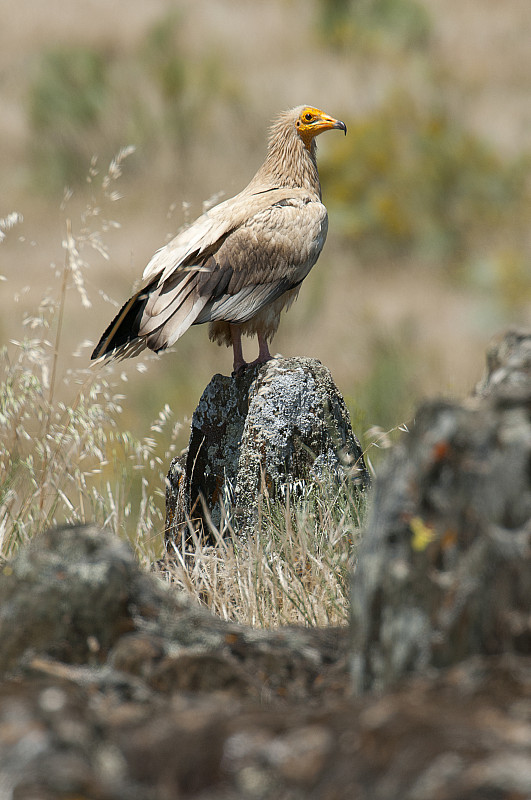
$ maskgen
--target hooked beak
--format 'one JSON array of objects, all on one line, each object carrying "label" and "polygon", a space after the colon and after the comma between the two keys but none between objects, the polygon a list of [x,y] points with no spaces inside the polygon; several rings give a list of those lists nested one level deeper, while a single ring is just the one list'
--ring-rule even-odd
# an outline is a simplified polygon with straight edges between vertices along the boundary
[{"label": "hooked beak", "polygon": [[323,113],[321,113],[319,121],[314,125],[316,133],[320,133],[326,130],[336,129],[343,130],[346,136],[347,131],[347,127],[344,122],[331,117]]},{"label": "hooked beak", "polygon": [[342,121],[338,120],[336,120],[334,126],[332,126],[336,129],[339,129],[344,131],[345,135],[347,134],[347,128],[346,124]]}]

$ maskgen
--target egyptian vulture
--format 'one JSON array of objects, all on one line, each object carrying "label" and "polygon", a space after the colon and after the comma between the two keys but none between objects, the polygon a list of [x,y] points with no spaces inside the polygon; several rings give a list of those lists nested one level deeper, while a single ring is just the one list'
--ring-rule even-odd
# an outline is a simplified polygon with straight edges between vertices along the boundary
[{"label": "egyptian vulture", "polygon": [[346,130],[346,124],[311,106],[300,106],[281,114],[272,126],[266,159],[247,187],[234,197],[211,208],[156,253],[145,268],[142,286],[124,305],[105,331],[91,357],[132,357],[147,347],[157,352],[173,346],[190,326],[208,322],[210,340],[233,347],[235,374],[248,367],[243,357],[241,335],[258,336],[259,354],[253,364],[262,364],[271,358],[268,345],[278,328],[281,309],[289,307],[296,297],[302,282],[316,262],[325,242],[328,224],[326,207],[321,203],[321,190],[316,161],[316,135],[331,129]]}]

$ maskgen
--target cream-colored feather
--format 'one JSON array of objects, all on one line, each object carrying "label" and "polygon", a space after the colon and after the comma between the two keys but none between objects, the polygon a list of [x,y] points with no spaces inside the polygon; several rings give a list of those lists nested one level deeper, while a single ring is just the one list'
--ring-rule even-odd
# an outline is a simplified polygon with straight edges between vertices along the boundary
[{"label": "cream-colored feather", "polygon": [[272,128],[266,160],[248,186],[239,194],[207,211],[155,254],[143,271],[144,286],[124,306],[105,332],[93,354],[93,358],[104,356],[127,357],[146,347],[158,351],[174,344],[190,325],[211,322],[210,337],[220,343],[234,344],[236,370],[246,365],[241,358],[240,335],[258,335],[261,362],[270,356],[267,344],[277,330],[281,310],[292,303],[304,279],[317,260],[326,239],[328,215],[322,202],[315,156],[315,135],[335,127],[346,131],[346,125],[309,106],[302,106],[282,114]]}]

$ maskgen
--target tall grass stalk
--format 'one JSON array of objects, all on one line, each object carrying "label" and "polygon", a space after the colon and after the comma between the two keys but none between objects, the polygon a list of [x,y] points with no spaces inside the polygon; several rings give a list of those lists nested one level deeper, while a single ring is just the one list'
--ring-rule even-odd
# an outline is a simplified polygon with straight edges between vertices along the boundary
[{"label": "tall grass stalk", "polygon": [[317,626],[346,624],[348,616],[349,576],[353,566],[360,529],[363,501],[345,486],[335,490],[325,482],[297,488],[297,496],[288,496],[283,503],[265,496],[261,505],[254,534],[242,541],[227,522],[218,530],[210,523],[210,532],[216,543],[208,546],[189,523],[187,553],[179,542],[170,547],[163,570],[168,581],[190,594],[224,619],[242,622],[250,625],[270,627],[285,624],[299,624]]},{"label": "tall grass stalk", "polygon": [[[119,198],[114,186],[129,150],[125,149],[114,160],[100,182],[96,162],[92,163],[88,181],[103,195],[100,203],[93,197],[82,214],[78,232],[71,218],[65,218],[64,265],[56,275],[57,285],[22,322],[21,336],[0,349],[0,561],[11,557],[17,548],[51,526],[62,523],[95,522],[131,542],[141,560],[173,585],[197,599],[221,617],[258,626],[274,626],[287,623],[314,625],[342,624],[347,620],[349,578],[359,529],[360,502],[344,487],[332,489],[333,482],[291,487],[282,501],[263,496],[255,531],[244,540],[233,531],[226,514],[218,531],[209,521],[216,546],[207,546],[190,524],[185,547],[176,542],[163,561],[163,512],[166,471],[174,453],[178,426],[167,404],[141,438],[124,429],[122,419],[123,383],[116,367],[67,369],[72,349],[71,336],[66,334],[64,322],[67,305],[77,299],[87,309],[91,306],[85,279],[92,251],[108,259],[103,233],[116,224],[103,213],[107,203]],[[76,347],[85,365],[89,363],[89,341]],[[6,236],[15,218],[1,227]]]},{"label": "tall grass stalk", "polygon": [[[146,437],[140,438],[122,430],[121,421],[123,395],[120,390],[120,379],[112,369],[64,368],[62,363],[70,360],[72,344],[64,329],[65,310],[75,289],[84,308],[91,307],[84,276],[89,264],[86,252],[95,251],[108,259],[103,233],[118,225],[104,213],[107,204],[120,198],[113,185],[121,174],[123,161],[133,151],[125,147],[113,160],[98,187],[99,201],[93,196],[81,216],[79,232],[75,233],[73,221],[67,217],[63,247],[65,255],[63,269],[56,275],[58,284],[41,300],[35,313],[26,315],[21,324],[21,335],[0,349],[0,559],[10,558],[19,545],[28,541],[44,529],[55,524],[94,521],[131,540],[145,561],[152,561],[160,550],[161,506],[152,487],[157,485],[161,495],[164,487],[163,466],[172,455],[172,418],[170,408],[163,409]],[[95,185],[98,180],[97,164],[93,160],[88,181]],[[80,343],[78,352],[88,364],[88,343]],[[4,239],[11,226],[4,225]]]}]

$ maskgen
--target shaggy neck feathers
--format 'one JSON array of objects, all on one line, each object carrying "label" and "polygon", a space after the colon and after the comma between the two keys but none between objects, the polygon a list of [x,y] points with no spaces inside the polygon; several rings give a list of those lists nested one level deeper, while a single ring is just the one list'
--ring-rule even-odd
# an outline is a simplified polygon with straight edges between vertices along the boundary
[{"label": "shaggy neck feathers", "polygon": [[296,130],[295,123],[298,115],[293,111],[289,111],[279,117],[271,128],[268,150],[265,162],[257,173],[251,184],[265,186],[278,187],[301,188],[305,189],[321,198],[321,190],[316,160],[316,141],[312,139],[309,150],[306,146]]}]

